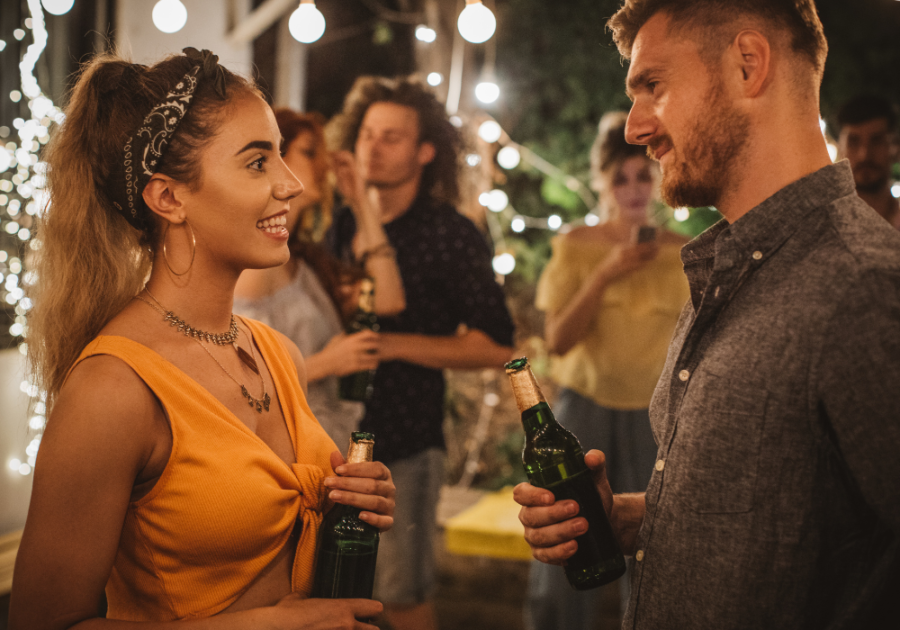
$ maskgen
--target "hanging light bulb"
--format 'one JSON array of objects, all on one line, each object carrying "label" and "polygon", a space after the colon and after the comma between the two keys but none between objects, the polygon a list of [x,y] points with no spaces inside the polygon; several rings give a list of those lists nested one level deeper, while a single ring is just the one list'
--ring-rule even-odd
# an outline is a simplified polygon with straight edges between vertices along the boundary
[{"label": "hanging light bulb", "polygon": [[498,141],[502,135],[502,129],[496,121],[492,120],[487,120],[479,126],[478,134],[481,139],[489,143],[493,143]]},{"label": "hanging light bulb", "polygon": [[154,7],[152,11],[152,20],[155,26],[161,31],[169,34],[174,33],[180,30],[185,26],[187,19],[187,11],[184,5],[178,0],[159,0]]},{"label": "hanging light bulb", "polygon": [[458,19],[458,29],[463,38],[472,43],[483,43],[492,37],[496,29],[496,20],[494,14],[479,0],[466,0],[467,5],[461,13]]},{"label": "hanging light bulb", "polygon": [[430,86],[435,87],[439,85],[443,82],[443,75],[438,72],[432,72],[427,75],[427,82]]},{"label": "hanging light bulb", "polygon": [[481,102],[487,104],[495,103],[500,95],[500,88],[494,81],[482,81],[476,85],[475,92],[476,98]]},{"label": "hanging light bulb", "polygon": [[436,31],[424,25],[419,25],[415,30],[415,35],[418,40],[427,43],[433,43],[436,39]]},{"label": "hanging light bulb", "polygon": [[63,15],[72,9],[75,0],[41,0],[41,3],[46,11],[54,15]]},{"label": "hanging light bulb", "polygon": [[501,148],[497,155],[497,161],[500,166],[507,170],[516,168],[519,164],[521,160],[521,155],[517,148],[513,146],[508,146]]},{"label": "hanging light bulb", "polygon": [[513,232],[519,233],[523,232],[526,228],[526,224],[524,218],[517,216],[512,219],[511,224],[511,228]]},{"label": "hanging light bulb", "polygon": [[155,26],[161,31],[169,34],[174,33],[182,29],[186,23],[187,19],[187,10],[180,0],[159,0],[152,10],[152,19]]},{"label": "hanging light bulb", "polygon": [[316,8],[314,0],[301,0],[300,4],[297,9],[293,12],[289,20],[289,30],[291,34],[298,42],[310,44],[321,38],[324,33],[326,26],[325,18],[320,11]]},{"label": "hanging light bulb", "polygon": [[501,275],[508,275],[515,269],[516,263],[515,258],[512,254],[505,252],[494,257],[492,261],[492,266],[495,272]]},{"label": "hanging light bulb", "polygon": [[508,195],[502,190],[498,189],[494,189],[487,193],[486,204],[484,204],[489,210],[496,213],[501,212],[508,207],[509,203]]},{"label": "hanging light bulb", "polygon": [[547,222],[549,229],[554,230],[558,230],[562,225],[562,218],[558,215],[554,214],[547,218]]}]

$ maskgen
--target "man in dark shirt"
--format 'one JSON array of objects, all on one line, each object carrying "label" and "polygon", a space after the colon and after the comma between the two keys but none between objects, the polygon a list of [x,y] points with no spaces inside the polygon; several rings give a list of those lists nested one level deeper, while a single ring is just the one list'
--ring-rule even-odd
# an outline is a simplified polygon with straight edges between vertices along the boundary
[{"label": "man in dark shirt", "polygon": [[376,458],[390,466],[397,491],[394,527],[381,538],[375,596],[384,602],[386,616],[396,630],[437,628],[431,601],[434,584],[433,549],[435,533],[435,510],[443,477],[443,438],[444,368],[499,368],[511,357],[513,328],[501,288],[494,280],[490,251],[482,234],[452,206],[458,196],[457,172],[459,135],[447,118],[444,108],[424,85],[414,80],[364,77],[356,82],[332,127],[342,150],[353,152],[358,176],[375,191],[389,245],[373,244],[365,252],[357,238],[353,214],[347,209],[336,213],[331,238],[337,255],[356,260],[368,255],[396,255],[406,295],[406,309],[396,317],[381,319],[380,363],[361,429],[375,433]]},{"label": "man in dark shirt", "polygon": [[900,154],[900,135],[897,130],[900,119],[896,106],[882,96],[862,95],[851,99],[842,106],[838,113],[840,155],[848,160],[852,169],[858,195],[896,229],[900,229],[900,201],[892,193],[892,169]]},{"label": "man in dark shirt", "polygon": [[[671,206],[716,206],[726,218],[686,246],[681,253],[691,290],[649,411],[659,454],[646,493],[613,496],[606,481],[603,455],[595,450],[586,456],[623,549],[637,561],[623,627],[644,629],[827,628],[877,628],[886,604],[895,603],[900,517],[900,485],[894,466],[900,435],[900,236],[857,197],[848,163],[831,164],[819,126],[818,92],[827,46],[812,0],[628,0],[610,24],[620,51],[631,60],[626,88],[634,103],[625,134],[630,143],[646,145],[661,165],[663,195]],[[571,500],[554,503],[552,494],[523,483],[515,491],[526,536],[536,559],[561,565],[578,547],[573,539],[588,526]]]}]

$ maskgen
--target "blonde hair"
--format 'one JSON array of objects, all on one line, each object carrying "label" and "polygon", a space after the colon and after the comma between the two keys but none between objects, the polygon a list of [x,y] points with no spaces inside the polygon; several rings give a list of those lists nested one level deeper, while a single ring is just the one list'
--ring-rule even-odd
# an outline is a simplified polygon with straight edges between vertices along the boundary
[{"label": "blonde hair", "polygon": [[[137,130],[144,117],[193,66],[187,56],[172,56],[150,67],[128,63],[114,54],[100,55],[85,65],[71,93],[64,122],[53,135],[46,154],[50,203],[38,221],[36,235],[40,245],[35,255],[36,280],[28,293],[34,305],[28,324],[29,371],[34,382],[46,395],[46,406],[49,413],[72,365],[84,348],[99,332],[141,289],[150,272],[159,228],[153,220],[145,232],[132,227],[113,205],[111,190],[124,184],[118,180],[126,139]],[[201,80],[189,111],[171,141],[158,171],[183,182],[197,183],[200,176],[197,154],[212,138],[217,121],[227,102],[216,96],[213,82]],[[249,82],[226,70],[226,86],[259,94]]]}]

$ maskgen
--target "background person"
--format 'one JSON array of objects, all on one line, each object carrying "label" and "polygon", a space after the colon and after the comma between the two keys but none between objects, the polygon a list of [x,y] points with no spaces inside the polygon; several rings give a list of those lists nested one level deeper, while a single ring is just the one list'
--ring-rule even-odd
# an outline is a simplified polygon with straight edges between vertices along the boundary
[{"label": "background person", "polygon": [[[432,601],[435,586],[434,549],[436,533],[436,508],[444,478],[444,368],[501,368],[511,354],[513,327],[500,286],[495,282],[489,247],[476,227],[453,207],[458,197],[459,135],[448,119],[444,108],[428,88],[417,80],[362,77],[356,81],[331,129],[338,149],[353,152],[362,181],[378,190],[382,224],[396,255],[405,291],[406,309],[395,317],[381,319],[380,364],[375,377],[373,394],[360,428],[378,435],[378,457],[389,464],[398,491],[394,534],[381,537],[375,592],[385,604],[385,615],[395,630],[427,630],[437,627]],[[359,259],[363,249],[354,214],[346,209],[337,212],[331,234],[335,250],[345,259]]]},{"label": "background person", "polygon": [[895,228],[900,229],[900,201],[891,194],[893,167],[900,157],[900,135],[897,128],[900,123],[897,106],[883,97],[871,95],[860,95],[843,104],[838,114],[839,132],[839,155],[849,160],[856,185],[857,194]]},{"label": "background person", "polygon": [[[638,229],[651,225],[650,208],[657,186],[658,170],[643,148],[625,142],[626,113],[617,112],[604,115],[591,154],[592,179],[601,196],[603,221],[594,227],[580,227],[553,239],[553,255],[540,279],[536,305],[546,313],[545,334],[549,350],[554,356],[553,377],[561,387],[553,408],[557,419],[586,445],[601,445],[609,458],[608,479],[616,492],[641,492],[648,486],[657,450],[650,427],[648,408],[678,316],[689,295],[678,251],[687,239],[659,227],[652,241],[636,243]],[[526,614],[527,625],[535,630],[591,630],[597,626],[597,593],[574,591],[558,567],[535,562],[531,567]],[[628,575],[620,581],[624,603],[628,598]]]},{"label": "background person", "polygon": [[[168,627],[241,628],[375,628],[355,620],[375,616],[382,606],[369,600],[309,600],[318,526],[330,499],[361,507],[363,519],[384,530],[390,526],[394,492],[389,471],[380,463],[346,465],[305,404],[303,358],[288,338],[255,321],[232,316],[233,289],[243,269],[283,265],[290,257],[284,225],[290,202],[303,188],[279,157],[280,132],[270,109],[253,84],[222,68],[213,54],[185,48],[186,55],[173,56],[147,68],[104,54],[84,66],[47,156],[51,200],[39,225],[41,244],[29,338],[35,378],[46,396],[49,419],[37,458],[32,497],[15,568],[9,623],[11,630]],[[104,588],[109,604],[105,619],[97,616]]]},{"label": "background person", "polygon": [[[260,321],[287,335],[299,348],[305,359],[308,384],[307,399],[316,418],[336,444],[344,444],[357,428],[364,411],[364,403],[340,400],[338,389],[340,376],[364,370],[374,370],[378,364],[378,334],[372,331],[344,334],[345,314],[354,312],[357,305],[358,281],[364,274],[374,278],[376,287],[375,312],[380,316],[397,314],[405,308],[403,289],[393,252],[383,231],[376,206],[378,197],[362,191],[352,208],[360,225],[364,262],[362,267],[345,265],[318,243],[331,222],[333,194],[321,116],[280,109],[274,113],[283,138],[283,160],[304,185],[303,192],[293,198],[286,220],[291,258],[286,265],[264,269],[249,269],[243,272],[235,288],[235,311]],[[341,155],[340,175],[350,179],[346,187],[362,189],[361,181],[356,177],[351,155]]]},{"label": "background person", "polygon": [[[629,143],[646,145],[661,165],[663,199],[672,207],[714,206],[726,217],[681,250],[692,298],[681,314],[649,412],[659,450],[651,481],[644,493],[612,495],[602,454],[593,450],[586,456],[623,549],[636,560],[623,628],[767,629],[894,627],[897,617],[897,584],[888,581],[899,562],[900,490],[894,469],[900,438],[900,237],[857,196],[849,164],[831,162],[819,124],[819,90],[828,48],[813,0],[750,0],[627,0],[609,24],[621,54],[630,59],[626,90],[634,102],[625,131]],[[572,556],[585,523],[570,500],[555,504],[551,493],[522,483],[515,490],[526,537],[537,559],[557,564]]]}]

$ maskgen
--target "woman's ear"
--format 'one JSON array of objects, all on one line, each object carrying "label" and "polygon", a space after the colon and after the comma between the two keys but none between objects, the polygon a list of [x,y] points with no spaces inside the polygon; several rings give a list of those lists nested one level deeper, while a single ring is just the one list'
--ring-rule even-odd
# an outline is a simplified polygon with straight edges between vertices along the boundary
[{"label": "woman's ear", "polygon": [[167,175],[156,173],[145,187],[142,194],[145,203],[153,213],[171,223],[178,224],[182,223],[186,216],[183,197],[184,189],[183,185]]}]

